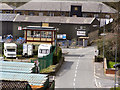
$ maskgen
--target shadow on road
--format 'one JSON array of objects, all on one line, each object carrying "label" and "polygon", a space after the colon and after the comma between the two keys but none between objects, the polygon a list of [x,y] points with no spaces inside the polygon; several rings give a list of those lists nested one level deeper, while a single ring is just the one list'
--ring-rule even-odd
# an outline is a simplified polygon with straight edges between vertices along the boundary
[{"label": "shadow on road", "polygon": [[76,55],[72,54],[63,55],[66,57],[84,57],[86,55],[80,55],[74,54]]},{"label": "shadow on road", "polygon": [[59,75],[61,76],[65,74],[66,72],[70,70],[72,65],[74,62],[70,61],[65,61],[60,69],[57,73],[56,76],[60,76]]}]

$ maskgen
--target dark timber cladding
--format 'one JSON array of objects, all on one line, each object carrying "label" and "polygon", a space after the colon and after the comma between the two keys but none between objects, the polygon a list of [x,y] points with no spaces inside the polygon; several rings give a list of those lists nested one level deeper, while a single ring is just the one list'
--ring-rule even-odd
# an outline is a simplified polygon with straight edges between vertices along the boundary
[{"label": "dark timber cladding", "polygon": [[[21,30],[25,30],[25,35],[26,43],[29,42],[44,42],[53,44],[54,40],[55,40],[55,36],[56,28],[52,27],[48,27],[34,26],[28,26],[24,28]],[[29,35],[28,33],[29,31]]]}]

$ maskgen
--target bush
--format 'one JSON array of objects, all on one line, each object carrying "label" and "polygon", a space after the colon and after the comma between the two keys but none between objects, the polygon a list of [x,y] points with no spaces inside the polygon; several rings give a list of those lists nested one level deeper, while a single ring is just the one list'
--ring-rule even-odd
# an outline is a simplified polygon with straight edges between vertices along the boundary
[{"label": "bush", "polygon": [[23,44],[17,44],[17,55],[22,55],[23,51]]},{"label": "bush", "polygon": [[102,62],[103,61],[103,57],[101,56],[97,56],[99,57],[95,56],[95,62]]},{"label": "bush", "polygon": [[62,51],[60,47],[57,47],[57,55],[56,53],[56,49],[53,55],[53,63],[54,65],[60,62],[58,61],[61,59],[62,55]]}]

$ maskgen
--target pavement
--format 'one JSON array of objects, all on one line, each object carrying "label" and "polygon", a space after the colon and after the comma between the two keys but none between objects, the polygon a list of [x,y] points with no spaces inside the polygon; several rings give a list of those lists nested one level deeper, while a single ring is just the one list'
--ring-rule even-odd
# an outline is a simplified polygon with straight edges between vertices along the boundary
[{"label": "pavement", "polygon": [[114,87],[114,75],[106,75],[104,72],[103,67],[103,63],[101,62],[94,62],[94,71],[95,81],[96,87],[101,88],[109,88]]},{"label": "pavement", "polygon": [[[105,74],[103,67],[103,62],[94,62],[94,72],[95,80],[95,84],[97,88],[109,88],[114,87],[114,83],[116,83],[114,81],[115,79],[113,74]],[[97,50],[97,48],[98,47],[94,46],[94,50]],[[94,58],[93,57],[93,59],[94,59]]]}]

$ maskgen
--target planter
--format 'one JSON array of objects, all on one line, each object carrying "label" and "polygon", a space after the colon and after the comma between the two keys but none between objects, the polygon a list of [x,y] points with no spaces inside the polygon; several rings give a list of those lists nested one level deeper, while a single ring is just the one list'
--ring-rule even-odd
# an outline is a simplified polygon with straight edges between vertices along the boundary
[{"label": "planter", "polygon": [[109,68],[107,67],[107,63],[108,59],[107,61],[105,57],[104,62],[104,68],[105,74],[115,74],[115,69],[113,68]]}]

